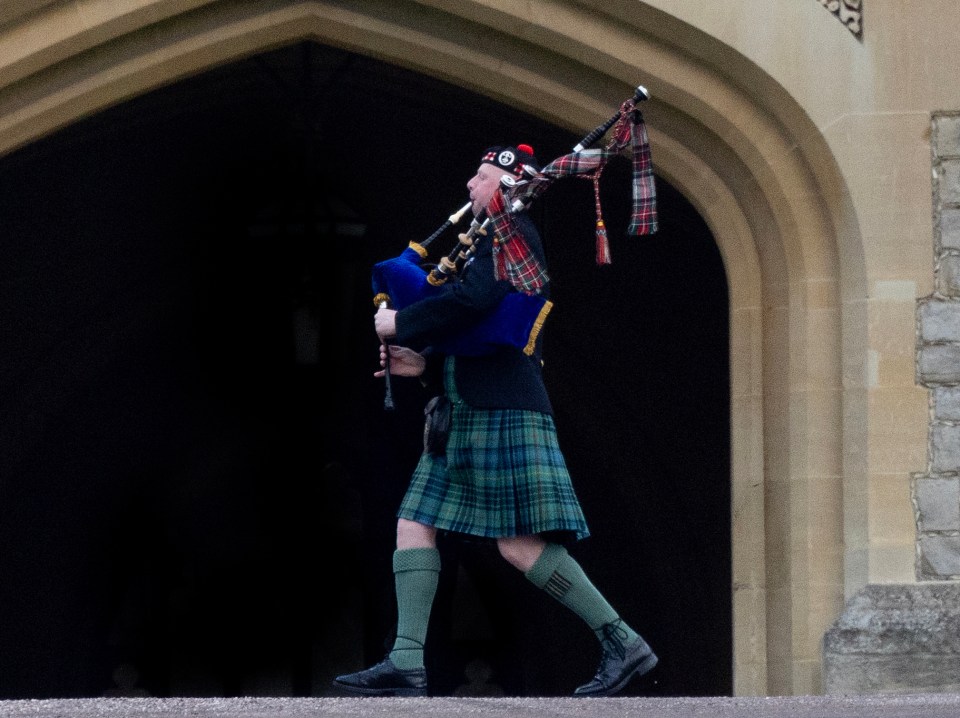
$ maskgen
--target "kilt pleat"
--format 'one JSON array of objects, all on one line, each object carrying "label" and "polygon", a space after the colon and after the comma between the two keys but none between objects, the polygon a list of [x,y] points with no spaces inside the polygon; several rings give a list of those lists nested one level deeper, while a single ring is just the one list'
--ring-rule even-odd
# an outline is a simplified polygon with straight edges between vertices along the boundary
[{"label": "kilt pleat", "polygon": [[445,456],[421,455],[397,516],[450,531],[489,538],[558,532],[576,540],[588,537],[589,531],[558,442],[554,421],[550,415],[528,410],[492,410],[470,408],[456,393],[452,380],[452,366],[449,360],[446,375],[447,392],[453,403],[453,420]]}]

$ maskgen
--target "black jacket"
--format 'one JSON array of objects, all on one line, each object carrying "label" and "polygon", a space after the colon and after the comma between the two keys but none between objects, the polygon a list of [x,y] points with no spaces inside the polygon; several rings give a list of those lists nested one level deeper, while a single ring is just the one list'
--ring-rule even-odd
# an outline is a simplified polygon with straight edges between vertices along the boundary
[{"label": "black jacket", "polygon": [[[397,344],[422,350],[452,334],[461,332],[468,323],[476,323],[494,311],[507,294],[516,290],[505,280],[497,281],[494,272],[491,235],[479,241],[473,259],[435,295],[418,301],[399,311],[396,318]],[[519,348],[504,345],[490,354],[482,356],[456,356],[454,380],[458,391],[465,402],[474,408],[495,409],[526,409],[552,414],[552,407],[542,378],[542,331],[537,340],[534,353],[528,356]],[[524,213],[517,217],[526,241],[542,266],[546,266],[541,239],[532,220]],[[443,355],[431,352],[427,370],[435,372],[442,363]],[[548,285],[540,292],[549,300]]]}]

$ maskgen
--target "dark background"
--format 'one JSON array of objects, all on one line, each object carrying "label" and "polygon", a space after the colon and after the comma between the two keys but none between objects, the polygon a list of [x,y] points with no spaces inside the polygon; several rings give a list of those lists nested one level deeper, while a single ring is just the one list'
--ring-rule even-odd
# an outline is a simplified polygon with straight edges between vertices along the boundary
[{"label": "dark background", "polygon": [[[0,699],[124,695],[327,695],[331,676],[379,661],[390,642],[395,616],[391,562],[396,508],[420,449],[423,398],[416,380],[394,380],[397,412],[383,412],[369,268],[427,236],[468,199],[465,186],[487,145],[528,142],[544,163],[566,153],[591,127],[576,136],[480,96],[370,59],[305,43],[238,62],[115,107],[0,160]],[[614,263],[595,264],[593,186],[576,178],[558,182],[530,210],[543,229],[556,305],[545,326],[545,368],[563,448],[593,534],[572,551],[612,604],[654,647],[662,661],[649,680],[632,683],[623,695],[729,695],[732,691],[727,287],[721,257],[703,221],[679,193],[658,179],[660,231],[652,236],[626,237],[630,168],[625,158],[607,167],[601,186]],[[507,566],[486,543],[443,540],[445,568],[427,643],[432,692],[440,694],[566,695],[592,676],[600,651],[580,620]],[[437,241],[444,253],[456,242],[453,230]]]}]

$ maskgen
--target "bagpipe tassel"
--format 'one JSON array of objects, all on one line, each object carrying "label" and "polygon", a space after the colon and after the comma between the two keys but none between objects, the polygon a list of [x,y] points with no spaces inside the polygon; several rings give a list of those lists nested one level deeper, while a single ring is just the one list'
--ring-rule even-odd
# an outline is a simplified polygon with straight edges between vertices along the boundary
[{"label": "bagpipe tassel", "polygon": [[593,177],[593,183],[595,200],[596,218],[596,265],[610,265],[612,260],[609,241],[605,223],[602,216],[599,181],[601,172],[603,168],[601,167],[595,173]]},{"label": "bagpipe tassel", "polygon": [[607,265],[611,263],[611,258],[609,242],[607,232],[604,221],[601,219],[597,221],[596,232],[596,261],[597,265]]}]

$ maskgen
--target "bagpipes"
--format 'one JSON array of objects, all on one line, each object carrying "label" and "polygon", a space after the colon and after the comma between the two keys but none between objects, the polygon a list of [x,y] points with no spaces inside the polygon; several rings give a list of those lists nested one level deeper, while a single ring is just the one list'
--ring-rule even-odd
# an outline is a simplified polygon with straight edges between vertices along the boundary
[{"label": "bagpipes", "polygon": [[[475,250],[475,242],[493,231],[499,240],[494,246],[494,262],[498,279],[507,279],[518,291],[507,294],[494,312],[479,322],[470,325],[435,347],[443,353],[476,356],[489,354],[506,344],[532,355],[539,334],[553,304],[538,293],[547,280],[546,272],[538,265],[515,223],[516,214],[523,211],[556,180],[570,175],[593,180],[597,218],[597,264],[610,264],[611,258],[599,200],[599,179],[605,164],[628,146],[632,148],[633,180],[633,204],[628,234],[651,234],[657,231],[656,197],[649,142],[643,118],[636,104],[650,98],[643,85],[637,87],[633,96],[621,104],[617,112],[582,139],[570,154],[563,155],[538,171],[526,166],[520,180],[505,174],[489,206],[476,215],[453,249],[428,271],[422,264],[428,257],[428,246],[448,229],[459,222],[472,204],[467,202],[423,242],[413,242],[397,257],[375,264],[372,273],[374,306],[401,309],[441,291],[444,284],[458,273]],[[393,409],[388,349],[385,369],[386,385],[385,409]],[[591,147],[613,127],[612,137],[602,149]]]}]

